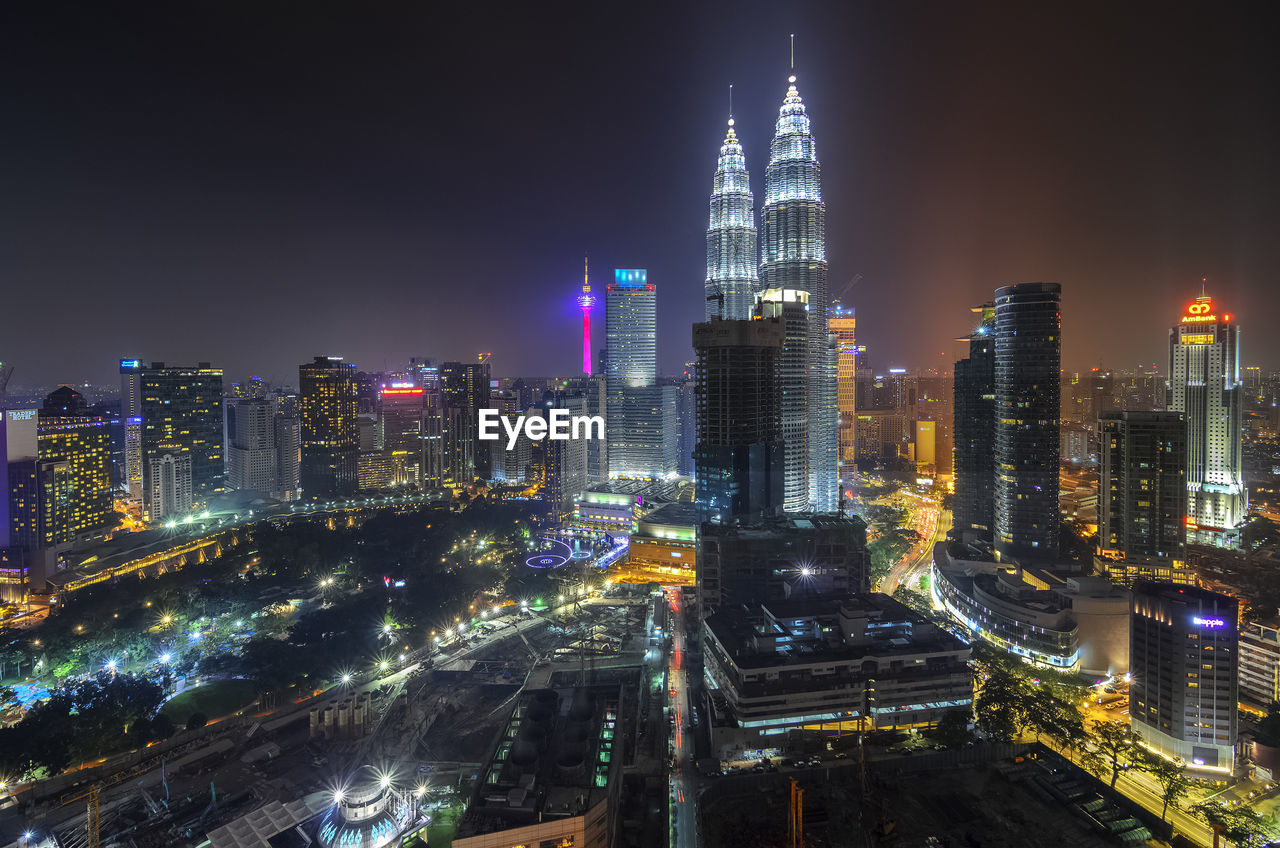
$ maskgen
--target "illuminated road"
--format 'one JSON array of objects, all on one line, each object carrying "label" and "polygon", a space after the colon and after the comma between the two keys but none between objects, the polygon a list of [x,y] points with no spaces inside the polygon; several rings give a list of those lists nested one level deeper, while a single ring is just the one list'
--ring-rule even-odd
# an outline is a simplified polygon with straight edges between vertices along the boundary
[{"label": "illuminated road", "polygon": [[894,565],[877,589],[891,595],[901,584],[912,590],[917,589],[918,578],[927,572],[932,560],[934,542],[944,540],[951,523],[951,512],[942,511],[937,505],[930,503],[913,510],[911,526],[921,537],[921,541],[915,546]]},{"label": "illuminated road", "polygon": [[671,714],[674,718],[670,747],[673,754],[673,763],[670,773],[671,847],[676,848],[697,848],[696,775],[693,768],[694,742],[688,728],[691,724],[688,690],[684,667],[685,643],[685,623],[682,597],[679,589],[668,589],[667,598],[671,612],[669,629],[673,639],[673,646],[668,661],[668,692]]},{"label": "illuminated road", "polygon": [[[1149,775],[1139,772],[1121,771],[1115,789],[1127,798],[1159,816],[1163,805],[1160,789],[1156,783]],[[1173,825],[1175,832],[1182,835],[1197,845],[1210,846],[1214,843],[1212,833],[1206,823],[1179,808],[1170,805],[1165,819]],[[1041,737],[1039,741],[1065,757],[1067,753],[1046,737]],[[1029,735],[1021,741],[1031,742],[1035,737]],[[1109,781],[1109,774],[1103,780]]]}]

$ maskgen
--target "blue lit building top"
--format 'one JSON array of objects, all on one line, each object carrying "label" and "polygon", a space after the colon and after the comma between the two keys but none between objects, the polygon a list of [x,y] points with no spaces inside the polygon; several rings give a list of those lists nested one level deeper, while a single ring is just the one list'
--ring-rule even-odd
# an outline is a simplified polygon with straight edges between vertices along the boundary
[{"label": "blue lit building top", "polygon": [[626,287],[641,287],[647,285],[647,269],[615,269],[615,285]]}]

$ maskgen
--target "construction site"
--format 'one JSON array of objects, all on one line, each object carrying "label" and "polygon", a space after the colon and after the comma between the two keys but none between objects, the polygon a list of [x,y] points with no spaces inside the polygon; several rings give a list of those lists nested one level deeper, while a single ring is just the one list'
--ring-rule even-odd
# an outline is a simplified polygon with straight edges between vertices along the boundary
[{"label": "construction site", "polygon": [[[568,711],[575,687],[605,686],[609,691],[637,692],[647,644],[645,627],[651,605],[645,597],[588,598],[538,615],[525,610],[454,651],[405,655],[400,669],[366,681],[355,680],[264,714],[235,715],[109,762],[35,784],[0,807],[1,844],[24,848],[152,848],[186,846],[283,848],[294,845],[391,846],[424,844],[429,830],[434,844],[450,844],[453,825],[472,803],[479,775],[492,761],[500,738],[526,693],[560,690]],[[620,708],[615,695],[608,708],[610,734],[633,734],[634,702]],[[605,700],[592,707],[596,733],[605,723]]]}]

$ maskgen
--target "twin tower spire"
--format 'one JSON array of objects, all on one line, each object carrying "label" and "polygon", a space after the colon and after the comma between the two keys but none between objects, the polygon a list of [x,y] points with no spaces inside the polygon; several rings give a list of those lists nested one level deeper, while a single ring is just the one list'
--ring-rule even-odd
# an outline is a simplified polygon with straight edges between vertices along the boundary
[{"label": "twin tower spire", "polygon": [[838,502],[837,426],[834,338],[829,334],[827,268],[825,252],[825,206],[821,196],[820,173],[810,121],[792,75],[778,116],[766,171],[759,246],[745,155],[736,134],[732,110],[713,181],[707,237],[706,319],[747,320],[755,313],[757,297],[790,314],[782,359],[790,363],[782,376],[784,398],[783,422],[786,511],[835,512]]},{"label": "twin tower spire", "polygon": [[751,318],[757,294],[765,288],[777,287],[801,290],[810,293],[810,309],[819,313],[825,331],[826,317],[825,206],[821,199],[820,173],[810,121],[792,75],[780,110],[765,176],[765,204],[761,214],[762,243],[758,245],[753,198],[742,145],[736,134],[732,106],[714,177],[707,234],[706,317],[742,320]]}]

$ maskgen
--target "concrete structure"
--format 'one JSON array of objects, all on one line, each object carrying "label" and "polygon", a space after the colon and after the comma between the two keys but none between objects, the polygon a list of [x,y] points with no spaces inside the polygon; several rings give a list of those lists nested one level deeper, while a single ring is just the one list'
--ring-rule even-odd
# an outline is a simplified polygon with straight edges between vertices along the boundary
[{"label": "concrete structure", "polygon": [[574,525],[609,534],[628,535],[636,529],[636,520],[641,511],[638,497],[629,494],[605,491],[588,490],[581,493],[575,505]]},{"label": "concrete structure", "polygon": [[1239,657],[1239,670],[1238,691],[1241,699],[1261,708],[1266,708],[1274,702],[1280,702],[1280,629],[1273,623],[1249,622],[1242,624],[1238,645]]},{"label": "concrete structure", "polygon": [[799,742],[796,735],[932,725],[953,709],[969,715],[973,699],[973,674],[967,663],[971,650],[963,642],[884,594],[847,595],[838,594],[736,607],[723,607],[703,621],[704,662],[713,706],[712,749],[721,759],[748,759],[775,754]]},{"label": "concrete structure", "polygon": [[1129,670],[1129,593],[1106,580],[1042,568],[1024,567],[970,558],[967,549],[958,543],[938,542],[934,548],[931,588],[935,602],[977,637],[999,649],[1052,669],[1098,675],[1122,674]]},{"label": "concrete structure", "polygon": [[698,597],[705,612],[725,606],[831,593],[869,592],[870,558],[866,548],[866,525],[860,518],[807,514],[788,514],[747,525],[731,526],[703,524],[699,545],[697,577]]},{"label": "concrete structure", "polygon": [[539,689],[522,692],[489,761],[482,766],[473,796],[457,826],[452,845],[456,848],[510,848],[521,845],[584,848],[612,848],[618,824],[626,708],[619,687],[592,686],[573,689]]},{"label": "concrete structure", "polygon": [[1233,598],[1198,588],[1139,581],[1133,588],[1130,655],[1131,659],[1130,717],[1132,729],[1142,735],[1144,744],[1164,756],[1184,761],[1190,771],[1229,777],[1234,771],[1234,753],[1237,740],[1238,602]]},{"label": "concrete structure", "polygon": [[148,480],[147,501],[151,520],[159,522],[183,517],[192,511],[194,504],[192,472],[192,459],[188,454],[166,454],[151,457],[148,463]]},{"label": "concrete structure", "polygon": [[1169,335],[1170,352],[1168,410],[1185,414],[1187,433],[1188,542],[1229,547],[1239,547],[1239,525],[1246,519],[1248,503],[1243,481],[1242,427],[1243,423],[1243,397],[1240,379],[1239,328],[1211,297],[1203,295],[1190,303]]},{"label": "concrete structure", "polygon": [[264,398],[228,398],[225,403],[229,489],[257,491],[266,494],[278,491],[277,478],[276,432],[274,403]]}]

